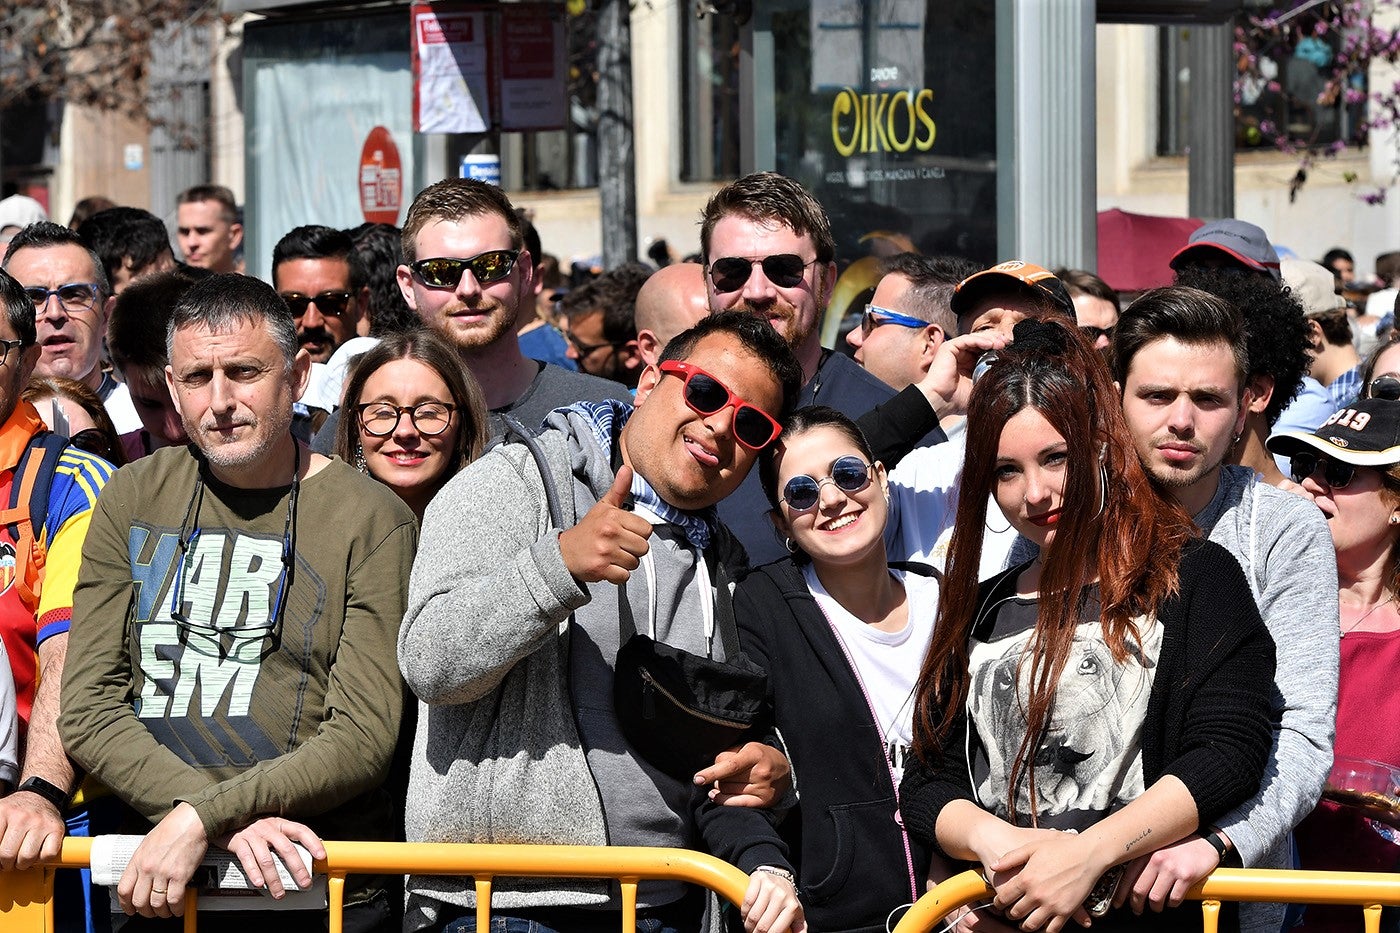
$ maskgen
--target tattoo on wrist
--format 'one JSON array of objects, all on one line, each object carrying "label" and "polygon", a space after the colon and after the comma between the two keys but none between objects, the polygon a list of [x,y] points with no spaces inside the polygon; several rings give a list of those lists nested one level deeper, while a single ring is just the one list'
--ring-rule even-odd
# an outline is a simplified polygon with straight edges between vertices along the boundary
[{"label": "tattoo on wrist", "polygon": [[1151,828],[1144,828],[1140,834],[1128,843],[1125,847],[1125,852],[1131,852],[1136,845],[1148,837],[1151,832]]}]

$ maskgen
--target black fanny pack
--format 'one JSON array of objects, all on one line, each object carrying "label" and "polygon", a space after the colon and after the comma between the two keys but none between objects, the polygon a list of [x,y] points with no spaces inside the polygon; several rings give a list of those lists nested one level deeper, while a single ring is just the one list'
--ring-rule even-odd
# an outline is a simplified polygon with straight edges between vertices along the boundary
[{"label": "black fanny pack", "polygon": [[727,660],[720,661],[659,642],[648,635],[626,629],[625,614],[621,614],[621,646],[616,659],[614,681],[614,709],[624,736],[648,763],[672,777],[688,782],[696,772],[713,764],[716,754],[754,737],[763,718],[768,676],[740,652],[729,589],[722,567],[717,572],[715,628]]}]

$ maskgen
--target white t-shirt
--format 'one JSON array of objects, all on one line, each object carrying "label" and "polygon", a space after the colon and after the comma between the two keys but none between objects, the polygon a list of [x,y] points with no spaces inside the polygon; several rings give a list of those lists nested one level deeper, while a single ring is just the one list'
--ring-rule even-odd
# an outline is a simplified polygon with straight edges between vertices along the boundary
[{"label": "white t-shirt", "polygon": [[[944,569],[956,515],[966,441],[966,430],[956,430],[945,443],[915,449],[905,456],[888,477],[891,500],[890,516],[885,533],[887,549],[891,560],[910,560],[929,564],[940,570]],[[985,580],[1006,568],[1012,547],[1018,536],[994,501],[989,499],[978,579]]]},{"label": "white t-shirt", "polygon": [[113,380],[113,387],[103,398],[103,406],[112,422],[118,436],[141,429],[143,425],[131,399],[128,388],[125,384]]},{"label": "white t-shirt", "polygon": [[912,723],[915,688],[922,662],[931,638],[939,593],[938,580],[894,570],[890,572],[905,585],[908,607],[908,623],[899,632],[884,632],[856,618],[829,595],[810,564],[803,569],[808,589],[833,626],[852,661],[885,741],[886,752],[898,783],[912,743]]}]

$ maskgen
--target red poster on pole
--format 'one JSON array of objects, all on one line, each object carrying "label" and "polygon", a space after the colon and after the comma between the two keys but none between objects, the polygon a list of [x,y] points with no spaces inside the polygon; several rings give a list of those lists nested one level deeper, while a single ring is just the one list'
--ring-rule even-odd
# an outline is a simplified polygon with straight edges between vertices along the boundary
[{"label": "red poster on pole", "polygon": [[402,207],[403,183],[402,163],[399,152],[388,129],[377,125],[370,131],[362,148],[359,172],[359,188],[362,211],[366,222],[396,224]]}]

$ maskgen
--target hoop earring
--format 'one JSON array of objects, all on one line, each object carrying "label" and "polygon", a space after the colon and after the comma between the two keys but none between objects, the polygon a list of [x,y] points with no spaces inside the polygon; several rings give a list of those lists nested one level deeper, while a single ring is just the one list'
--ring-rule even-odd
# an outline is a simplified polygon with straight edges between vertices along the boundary
[{"label": "hoop earring", "polygon": [[990,513],[990,509],[984,517],[984,527],[990,532],[994,534],[1003,534],[1009,532],[1011,529],[1011,523],[1009,519],[1007,519],[1007,526],[1002,529],[996,529],[992,527],[987,519]]},{"label": "hoop earring", "polygon": [[799,552],[799,548],[795,541],[789,537],[784,538],[784,546],[788,552],[795,555]]},{"label": "hoop earring", "polygon": [[1098,508],[1091,520],[1096,519],[1103,513],[1108,493],[1108,480],[1106,464],[1102,462],[1100,464],[1101,494]]},{"label": "hoop earring", "polygon": [[368,475],[368,470],[367,465],[361,444],[357,442],[355,448],[353,461],[353,465],[360,473]]}]

